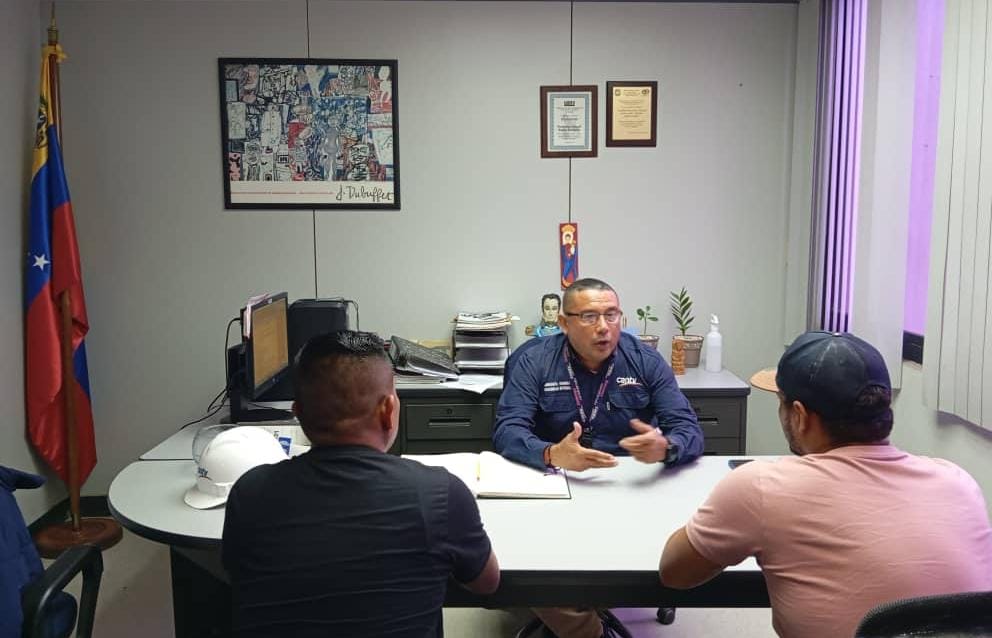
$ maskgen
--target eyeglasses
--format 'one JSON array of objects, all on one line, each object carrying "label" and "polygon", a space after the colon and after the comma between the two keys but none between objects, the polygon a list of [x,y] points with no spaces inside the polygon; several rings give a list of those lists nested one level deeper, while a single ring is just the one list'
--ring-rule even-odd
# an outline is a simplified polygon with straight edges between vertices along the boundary
[{"label": "eyeglasses", "polygon": [[574,313],[566,312],[562,313],[567,316],[579,318],[579,323],[583,325],[590,326],[597,324],[601,316],[608,324],[614,324],[618,323],[623,314],[621,310],[610,310],[604,313],[590,312]]}]

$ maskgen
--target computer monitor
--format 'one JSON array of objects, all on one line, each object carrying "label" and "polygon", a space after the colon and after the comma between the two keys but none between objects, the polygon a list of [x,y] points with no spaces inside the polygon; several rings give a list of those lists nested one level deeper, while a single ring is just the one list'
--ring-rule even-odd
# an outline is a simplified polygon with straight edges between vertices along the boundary
[{"label": "computer monitor", "polygon": [[244,356],[245,392],[254,400],[258,400],[263,393],[276,384],[288,373],[290,365],[288,338],[287,292],[282,292],[271,295],[246,307],[242,312],[242,320],[248,325],[244,339]]}]

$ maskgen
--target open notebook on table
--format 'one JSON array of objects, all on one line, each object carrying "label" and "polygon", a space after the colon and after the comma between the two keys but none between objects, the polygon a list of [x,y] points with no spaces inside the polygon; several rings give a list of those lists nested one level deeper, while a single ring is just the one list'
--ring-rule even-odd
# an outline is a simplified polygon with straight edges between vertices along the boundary
[{"label": "open notebook on table", "polygon": [[464,482],[477,498],[534,498],[567,499],[571,498],[566,474],[564,470],[550,468],[544,471],[531,468],[508,460],[493,452],[457,453],[426,455],[404,455],[404,457],[427,465],[443,467]]}]

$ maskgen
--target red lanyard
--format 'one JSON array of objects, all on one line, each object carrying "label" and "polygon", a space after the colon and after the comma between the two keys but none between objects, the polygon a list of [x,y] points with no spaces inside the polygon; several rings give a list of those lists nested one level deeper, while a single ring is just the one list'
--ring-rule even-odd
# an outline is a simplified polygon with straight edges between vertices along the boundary
[{"label": "red lanyard", "polygon": [[580,421],[584,427],[589,425],[596,417],[598,413],[601,400],[608,385],[610,377],[614,368],[615,358],[610,364],[595,396],[593,406],[590,414],[587,420],[580,391],[572,365],[567,344],[563,351],[566,365],[570,378],[574,399],[579,413]]}]

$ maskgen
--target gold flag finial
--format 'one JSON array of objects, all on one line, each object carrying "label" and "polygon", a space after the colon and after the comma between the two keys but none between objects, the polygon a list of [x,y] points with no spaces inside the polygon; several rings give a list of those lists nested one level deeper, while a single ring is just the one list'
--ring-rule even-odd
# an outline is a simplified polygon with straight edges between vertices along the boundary
[{"label": "gold flag finial", "polygon": [[54,45],[58,44],[58,31],[56,26],[55,9],[55,1],[52,0],[51,11],[50,24],[47,30],[48,34],[48,45]]}]

